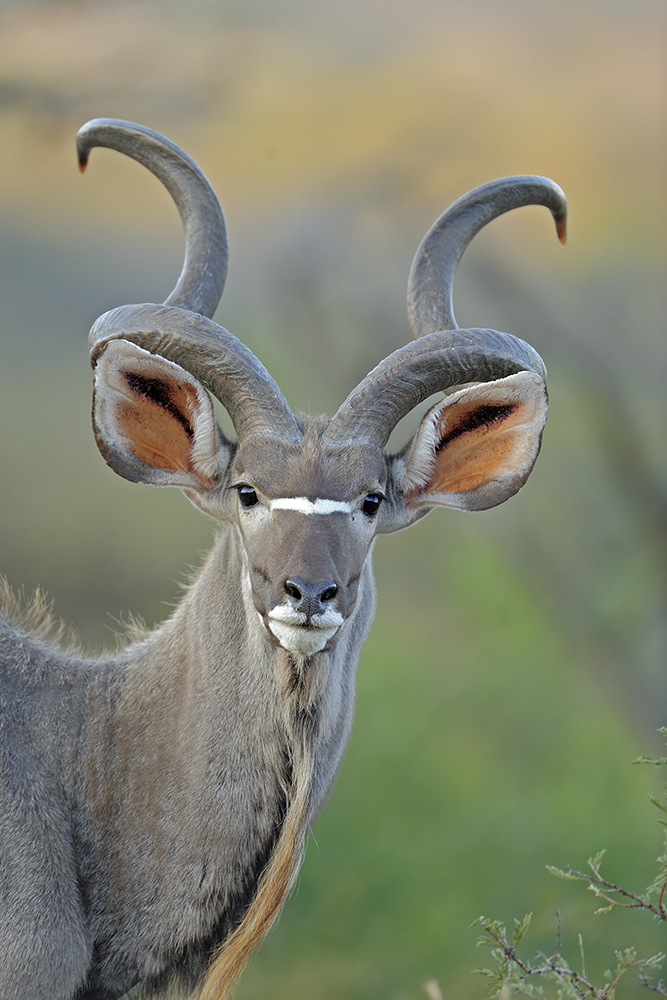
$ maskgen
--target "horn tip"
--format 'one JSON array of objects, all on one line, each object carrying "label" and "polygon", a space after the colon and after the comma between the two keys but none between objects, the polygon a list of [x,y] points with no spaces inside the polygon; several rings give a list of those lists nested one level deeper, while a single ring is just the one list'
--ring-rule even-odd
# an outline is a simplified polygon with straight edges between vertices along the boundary
[{"label": "horn tip", "polygon": [[566,218],[564,217],[561,219],[556,219],[556,227],[557,235],[559,240],[562,245],[566,245],[567,239],[567,233]]},{"label": "horn tip", "polygon": [[78,165],[79,169],[82,174],[85,172],[87,166],[88,160],[88,154],[81,154],[78,158]]}]

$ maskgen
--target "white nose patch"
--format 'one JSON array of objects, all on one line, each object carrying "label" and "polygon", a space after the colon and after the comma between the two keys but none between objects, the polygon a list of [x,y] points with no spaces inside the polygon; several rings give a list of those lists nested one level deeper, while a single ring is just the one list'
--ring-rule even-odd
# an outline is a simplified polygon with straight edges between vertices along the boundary
[{"label": "white nose patch", "polygon": [[270,511],[279,510],[292,510],[306,515],[315,514],[352,513],[352,504],[345,502],[318,498],[312,501],[304,497],[296,497],[294,498],[279,498],[271,501],[269,507]]}]

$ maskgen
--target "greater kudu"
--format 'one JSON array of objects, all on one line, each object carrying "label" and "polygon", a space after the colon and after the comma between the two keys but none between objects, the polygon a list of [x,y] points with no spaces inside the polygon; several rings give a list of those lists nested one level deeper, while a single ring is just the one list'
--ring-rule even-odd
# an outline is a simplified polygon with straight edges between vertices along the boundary
[{"label": "greater kudu", "polygon": [[[493,218],[520,205],[547,205],[563,239],[567,204],[559,187],[543,177],[511,177],[489,183],[460,199],[436,222],[417,252],[409,282],[409,314],[415,340],[387,357],[355,388],[331,420],[293,414],[279,388],[248,348],[209,318],[217,306],[225,279],[227,248],[224,219],[215,195],[197,165],[169,140],[140,125],[98,118],[79,130],[78,149],[82,170],[93,146],[109,146],[140,161],[164,183],[178,206],[186,232],[186,258],[179,282],[165,303],[124,306],[99,317],[89,336],[95,380],[93,424],[99,448],[111,468],[131,481],[178,487],[203,511],[228,524],[177,610],[161,627],[111,658],[92,660],[60,650],[10,615],[0,626],[0,994],[3,1000],[107,1000],[123,995],[225,997],[278,912],[297,873],[307,831],[333,780],[350,727],[358,656],[373,615],[374,593],[370,556],[375,536],[408,526],[437,505],[479,510],[505,501],[525,483],[538,453],[546,410],[545,367],[534,349],[509,334],[456,328],[450,291],[457,261],[476,232]],[[406,413],[436,391],[447,394],[426,414],[412,440],[396,454],[384,452],[391,430]],[[217,426],[207,389],[225,405],[239,440],[229,440]]]}]

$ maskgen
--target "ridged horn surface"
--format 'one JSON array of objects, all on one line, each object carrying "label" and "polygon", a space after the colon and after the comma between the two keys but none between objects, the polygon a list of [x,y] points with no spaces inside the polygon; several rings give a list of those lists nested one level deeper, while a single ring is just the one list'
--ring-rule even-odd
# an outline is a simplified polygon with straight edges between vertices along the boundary
[{"label": "ridged horn surface", "polygon": [[180,147],[164,136],[142,125],[118,119],[98,118],[88,122],[77,132],[77,150],[81,171],[85,169],[91,149],[97,146],[107,147],[127,155],[143,165],[160,180],[170,193],[178,209],[185,231],[186,247],[184,264],[177,285],[166,300],[166,304],[188,309],[208,317],[212,316],[220,300],[227,272],[228,248],[225,220],[219,201],[208,180],[198,166]]},{"label": "ridged horn surface", "polygon": [[95,119],[82,127],[77,134],[77,147],[80,165],[85,168],[90,150],[96,146],[106,146],[130,156],[145,166],[163,183],[174,199],[182,219],[186,236],[186,254],[182,272],[176,287],[163,305],[145,304],[123,306],[100,316],[91,330],[89,344],[93,366],[109,340],[122,338],[178,364],[200,380],[226,407],[240,440],[256,432],[274,434],[296,441],[301,436],[296,420],[278,386],[260,362],[244,344],[209,318],[217,306],[223,289],[227,265],[227,240],[224,218],[217,198],[204,174],[186,153],[164,136],[135,123],[112,119]]},{"label": "ridged horn surface", "polygon": [[524,370],[534,371],[545,379],[546,371],[542,358],[530,345],[511,335],[483,329],[472,329],[430,334],[408,344],[389,355],[353,390],[334,416],[325,434],[326,440],[339,443],[349,441],[368,442],[384,448],[396,424],[413,408],[433,394],[464,383],[490,381]]},{"label": "ridged horn surface", "polygon": [[333,418],[325,434],[328,440],[341,443],[350,440],[373,442],[383,448],[399,419],[431,394],[469,382],[492,381],[523,370],[534,371],[546,380],[546,369],[538,353],[525,342],[511,335],[484,329],[458,330],[452,307],[452,284],[458,261],[475,234],[489,222],[511,209],[531,204],[545,205],[551,210],[561,242],[565,241],[567,205],[563,191],[549,178],[523,175],[500,179],[481,186],[459,199],[442,214],[423,240],[413,261],[408,288],[408,310],[414,341],[385,358],[350,394]]},{"label": "ridged horn surface", "polygon": [[463,253],[476,234],[492,220],[513,209],[529,205],[542,205],[550,209],[554,219],[559,239],[564,243],[566,236],[567,203],[564,193],[556,183],[545,177],[529,175],[520,175],[498,179],[480,186],[454,202],[436,221],[424,238],[417,251],[411,269],[408,286],[408,312],[410,325],[414,339],[439,330],[457,329],[452,300],[452,287],[456,268]]},{"label": "ridged horn surface", "polygon": [[178,364],[194,376],[219,399],[229,414],[239,439],[243,440],[256,432],[278,435],[290,440],[297,440],[301,434],[294,416],[278,385],[251,351],[237,338],[211,320],[193,312],[165,305],[141,304],[120,307],[104,314],[93,325],[89,337],[89,345],[93,366],[109,340],[122,338]]}]

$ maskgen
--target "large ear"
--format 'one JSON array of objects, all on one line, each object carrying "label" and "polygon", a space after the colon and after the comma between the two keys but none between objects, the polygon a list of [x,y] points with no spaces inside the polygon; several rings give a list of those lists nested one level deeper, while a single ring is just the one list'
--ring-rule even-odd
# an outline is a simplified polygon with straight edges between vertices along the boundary
[{"label": "large ear", "polygon": [[176,486],[200,494],[208,492],[225,469],[231,447],[217,425],[209,395],[196,379],[178,365],[124,340],[111,340],[96,363],[93,408],[93,425],[98,446],[104,458],[113,470],[128,480],[160,486]]},{"label": "large ear", "polygon": [[500,504],[518,491],[528,478],[539,452],[547,407],[547,392],[543,379],[535,373],[524,371],[495,381],[477,384],[458,390],[434,406],[424,417],[403,459],[404,465],[398,468],[398,487],[408,513],[439,505],[470,510],[481,510]]}]

